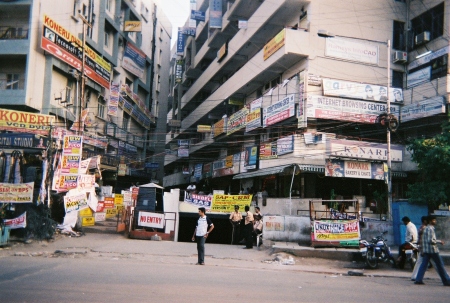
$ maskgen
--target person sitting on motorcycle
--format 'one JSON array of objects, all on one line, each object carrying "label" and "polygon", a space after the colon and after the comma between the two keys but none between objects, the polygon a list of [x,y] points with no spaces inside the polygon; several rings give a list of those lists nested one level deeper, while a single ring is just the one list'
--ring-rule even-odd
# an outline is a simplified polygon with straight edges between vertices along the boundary
[{"label": "person sitting on motorcycle", "polygon": [[411,244],[409,243],[416,244],[417,244],[418,236],[418,232],[416,227],[411,221],[409,217],[406,216],[402,218],[402,223],[406,226],[405,241],[406,242],[401,245],[400,244],[399,250],[397,264],[399,268],[403,268],[406,260],[405,247],[409,246]]}]

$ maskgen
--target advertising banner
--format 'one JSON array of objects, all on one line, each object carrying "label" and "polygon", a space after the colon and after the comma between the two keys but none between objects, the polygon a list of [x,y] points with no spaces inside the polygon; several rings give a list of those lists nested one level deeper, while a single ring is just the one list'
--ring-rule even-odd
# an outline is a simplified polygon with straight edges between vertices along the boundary
[{"label": "advertising banner", "polygon": [[358,220],[314,220],[313,225],[314,238],[313,241],[332,241],[336,242],[343,241],[358,241],[360,238],[360,233],[359,224]]},{"label": "advertising banner", "polygon": [[[335,139],[331,139],[326,141],[326,154],[330,156],[339,157],[349,158],[364,159],[380,161],[387,161],[387,144],[382,144],[366,142],[362,141],[350,140]],[[390,156],[392,161],[402,162],[403,146],[394,144],[391,144]]]},{"label": "advertising banner", "polygon": [[289,153],[292,153],[294,150],[294,139],[293,135],[289,135],[291,136],[288,136],[278,139],[276,143],[277,153],[278,156]]},{"label": "advertising banner", "polygon": [[79,211],[89,207],[88,206],[87,197],[85,192],[81,192],[76,194],[68,196],[68,195],[64,196],[64,205],[66,213],[69,213],[73,211]]},{"label": "advertising banner", "polygon": [[130,43],[127,43],[125,49],[122,62],[122,67],[140,78],[143,76],[144,72],[146,57],[145,53],[144,53],[136,47]]},{"label": "advertising banner", "polygon": [[[312,118],[330,119],[337,120],[354,122],[374,124],[378,116],[383,113],[387,112],[386,104],[377,102],[345,99],[327,97],[315,95],[308,95],[307,100],[307,106],[306,111],[307,117]],[[399,105],[391,105],[391,113],[399,117]]]},{"label": "advertising banner", "polygon": [[211,208],[211,212],[219,212],[230,213],[234,211],[234,206],[237,205],[243,210],[246,206],[250,206],[252,199],[252,194],[240,195],[226,195],[214,194],[212,203]]},{"label": "advertising banner", "polygon": [[184,64],[184,60],[177,60],[176,63],[175,81],[176,83],[180,83],[182,82],[183,68]]},{"label": "advertising banner", "polygon": [[81,174],[79,175],[78,176],[78,188],[83,189],[93,189],[95,186],[95,175]]},{"label": "advertising banner", "polygon": [[14,229],[25,228],[26,226],[26,212],[23,213],[23,214],[15,218],[11,219],[3,219],[4,226],[11,228],[9,229]]},{"label": "advertising banner", "polygon": [[431,71],[432,67],[430,66],[425,68],[424,68],[414,72],[407,75],[407,88],[413,87],[430,80],[431,76]]},{"label": "advertising banner", "polygon": [[376,45],[366,42],[344,39],[337,37],[335,37],[331,39],[326,39],[326,43],[325,56],[338,58],[340,59],[360,62],[369,64],[378,65],[379,49],[378,45]]},{"label": "advertising banner", "polygon": [[258,152],[258,147],[256,146],[252,146],[250,147],[245,147],[245,151],[244,165],[246,169],[256,169]]},{"label": "advertising banner", "polygon": [[62,155],[61,164],[61,173],[64,174],[78,174],[80,171],[80,164],[81,156],[79,155]]},{"label": "advertising banner", "polygon": [[261,119],[261,108],[256,108],[256,109],[248,113],[246,117],[246,132],[249,132],[262,126]]},{"label": "advertising banner", "polygon": [[266,60],[276,52],[283,46],[285,45],[285,38],[286,34],[285,33],[285,29],[283,29],[263,47],[263,57],[264,61]]},{"label": "advertising banner", "polygon": [[[323,94],[326,96],[342,97],[347,98],[379,101],[383,102],[387,102],[387,87],[363,83],[354,82],[331,79],[327,78],[323,78]],[[397,103],[403,103],[403,94],[402,89],[396,88],[391,87],[389,91],[390,98],[390,102]]]},{"label": "advertising banner", "polygon": [[164,228],[165,219],[165,215],[160,213],[155,213],[149,212],[139,211],[138,218],[138,225],[153,228]]},{"label": "advertising banner", "polygon": [[117,116],[118,109],[119,103],[119,84],[115,83],[112,83],[110,89],[110,95],[108,103],[107,114],[108,115],[113,116]]},{"label": "advertising banner", "polygon": [[248,109],[247,107],[243,107],[242,109],[233,114],[228,118],[227,125],[227,136],[241,129],[245,128],[246,124],[246,118],[248,113]]},{"label": "advertising banner", "polygon": [[196,10],[191,10],[191,13],[190,18],[198,21],[205,21],[205,12]]},{"label": "advertising banner", "polygon": [[264,144],[260,144],[260,154],[259,159],[262,160],[273,159],[277,158],[277,148],[276,144],[272,143],[262,143]]},{"label": "advertising banner", "polygon": [[0,183],[0,203],[33,203],[33,198],[34,182],[29,183],[18,184],[4,183]]},{"label": "advertising banner", "polygon": [[383,163],[377,163],[358,161],[348,161],[336,159],[327,159],[325,165],[325,176],[336,177],[367,179],[384,180],[384,170]]},{"label": "advertising banner", "polygon": [[[68,31],[48,16],[44,14],[43,23],[43,35],[41,38],[41,48],[54,56],[60,60],[81,71],[82,64],[81,60],[83,51],[82,48],[83,43],[79,38]],[[86,45],[85,48],[85,75],[107,89],[109,89],[110,78],[112,69],[110,64],[106,61],[93,50]]]},{"label": "advertising banner", "polygon": [[304,70],[299,73],[299,103],[297,109],[298,128],[306,128],[307,126],[307,121],[305,107],[306,103],[307,89],[307,72],[308,71]]},{"label": "advertising banner", "polygon": [[228,119],[222,119],[220,120],[214,124],[214,137],[216,137],[225,133],[226,131],[226,120]]},{"label": "advertising banner", "polygon": [[222,0],[209,0],[209,16],[210,18],[209,23],[209,27],[212,28],[222,28]]},{"label": "advertising banner", "polygon": [[199,163],[200,164],[195,164],[194,169],[194,177],[199,178],[203,177],[202,176],[202,174],[203,164]]},{"label": "advertising banner", "polygon": [[46,149],[48,142],[48,138],[39,137],[38,135],[21,133],[0,133],[0,146],[6,146],[16,148],[35,148]]},{"label": "advertising banner", "polygon": [[63,139],[63,154],[66,155],[81,155],[82,153],[82,136],[65,135]]},{"label": "advertising banner", "polygon": [[405,122],[422,118],[440,114],[445,113],[444,97],[439,96],[432,98],[428,99],[411,104],[403,106],[400,114],[401,122]]},{"label": "advertising banner", "polygon": [[114,208],[114,198],[112,197],[105,197],[104,200],[104,209],[110,209]]},{"label": "advertising banner", "polygon": [[78,175],[64,175],[60,174],[62,175],[57,176],[57,180],[55,188],[58,192],[62,192],[77,188],[78,186]]},{"label": "advertising banner", "polygon": [[142,22],[140,21],[129,21],[129,20],[124,22],[124,31],[127,32],[141,32],[142,30]]},{"label": "advertising banner", "polygon": [[53,116],[25,112],[13,110],[3,109],[0,108],[0,130],[12,131],[17,132],[23,132],[36,134],[43,135],[48,135],[52,124],[54,120]]},{"label": "advertising banner", "polygon": [[178,28],[177,45],[177,50],[176,54],[181,56],[184,54],[185,42],[185,36],[183,33],[182,28]]},{"label": "advertising banner", "polygon": [[187,192],[185,192],[185,196],[184,200],[187,204],[188,203],[197,207],[205,207],[205,209],[210,209],[211,207],[213,196],[211,195],[206,195],[190,194]]},{"label": "advertising banner", "polygon": [[295,115],[295,94],[290,94],[281,100],[263,109],[263,127],[266,127],[287,119]]}]

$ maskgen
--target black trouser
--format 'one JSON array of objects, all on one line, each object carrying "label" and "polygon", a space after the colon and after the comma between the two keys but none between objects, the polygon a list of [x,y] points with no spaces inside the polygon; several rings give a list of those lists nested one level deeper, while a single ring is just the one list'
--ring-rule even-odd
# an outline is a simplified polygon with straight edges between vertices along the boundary
[{"label": "black trouser", "polygon": [[232,222],[233,226],[232,237],[232,244],[239,244],[240,239],[241,241],[240,232],[240,222]]},{"label": "black trouser", "polygon": [[245,243],[247,248],[253,248],[253,241],[252,236],[253,226],[252,221],[244,226],[245,236]]}]

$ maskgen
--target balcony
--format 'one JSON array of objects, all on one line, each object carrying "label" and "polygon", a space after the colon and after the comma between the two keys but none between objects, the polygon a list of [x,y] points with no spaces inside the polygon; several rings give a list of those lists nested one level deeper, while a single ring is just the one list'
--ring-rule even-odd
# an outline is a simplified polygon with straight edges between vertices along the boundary
[{"label": "balcony", "polygon": [[21,27],[18,28],[9,26],[0,26],[0,40],[27,40],[28,38],[28,29],[25,29]]}]

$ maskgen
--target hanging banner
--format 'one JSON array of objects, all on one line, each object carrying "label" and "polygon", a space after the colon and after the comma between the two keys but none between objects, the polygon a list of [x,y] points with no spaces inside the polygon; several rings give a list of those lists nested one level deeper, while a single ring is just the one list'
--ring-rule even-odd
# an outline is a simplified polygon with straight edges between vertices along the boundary
[{"label": "hanging banner", "polygon": [[177,45],[177,55],[181,55],[181,57],[184,53],[185,43],[185,37],[181,28],[178,28]]},{"label": "hanging banner", "polygon": [[0,203],[33,203],[33,198],[34,182],[29,182],[31,183],[18,184],[4,183],[0,183]]},{"label": "hanging banner", "polygon": [[245,128],[246,124],[247,115],[249,111],[247,107],[243,107],[243,108],[230,116],[227,120],[227,136],[235,132],[244,128]]},{"label": "hanging banner", "polygon": [[54,120],[54,116],[31,113],[20,111],[4,109],[0,109],[0,130],[3,130],[17,132],[23,132],[36,134],[43,135],[48,135],[52,124]]},{"label": "hanging banner", "polygon": [[295,136],[292,135],[288,136],[278,139],[276,143],[277,154],[278,156],[283,155],[288,153],[292,153],[294,150],[294,137]]},{"label": "hanging banner", "polygon": [[297,108],[298,129],[299,128],[306,128],[307,126],[307,121],[305,108],[306,104],[307,88],[308,85],[307,80],[307,72],[308,71],[304,70],[299,73],[298,78],[299,76],[299,102]]},{"label": "hanging banner", "polygon": [[335,242],[344,241],[356,241],[360,239],[360,233],[359,224],[358,220],[314,220],[313,225],[314,238],[313,241],[337,241]]},{"label": "hanging banner", "polygon": [[[83,51],[83,43],[79,38],[68,31],[63,27],[48,16],[44,14],[43,23],[43,28],[41,40],[41,48],[54,56],[58,59],[79,70],[81,70],[82,66],[81,60]],[[84,47],[85,53],[85,62],[84,71],[85,75],[108,90],[112,71],[111,65],[87,45]]]},{"label": "hanging banner", "polygon": [[283,29],[263,47],[263,58],[264,62],[266,60],[275,53],[283,46],[285,45],[285,29]]},{"label": "hanging banner", "polygon": [[23,214],[18,217],[11,219],[3,219],[4,226],[8,227],[11,229],[27,228],[26,227],[26,212],[23,213]]},{"label": "hanging banner", "polygon": [[68,196],[68,194],[67,193],[65,197],[64,195],[64,205],[66,213],[69,213],[75,211],[79,211],[88,208],[88,206],[87,197],[85,192],[81,193],[79,193]]},{"label": "hanging banner", "polygon": [[125,21],[124,24],[124,32],[141,32],[142,30],[142,22],[140,21]]},{"label": "hanging banner", "polygon": [[262,143],[264,144],[260,144],[260,154],[259,159],[261,160],[274,159],[278,157],[277,154],[277,148],[276,144],[272,143]]},{"label": "hanging banner", "polygon": [[76,175],[64,175],[60,174],[57,178],[53,178],[56,179],[55,189],[59,192],[64,192],[72,189],[76,189],[78,186],[78,176]]},{"label": "hanging banner", "polygon": [[210,0],[209,3],[209,27],[212,28],[222,28],[222,0]]},{"label": "hanging banner", "polygon": [[77,136],[65,135],[63,139],[63,154],[66,155],[81,155],[82,153],[82,136]]},{"label": "hanging banner", "polygon": [[122,67],[140,78],[144,75],[145,64],[146,60],[146,55],[138,48],[132,44],[128,42],[126,45],[123,57],[122,63]]},{"label": "hanging banner", "polygon": [[248,132],[249,132],[262,126],[261,119],[261,108],[256,108],[256,109],[248,113],[246,117],[246,127],[245,131]]},{"label": "hanging banner", "polygon": [[185,192],[184,202],[188,203],[197,207],[204,207],[209,210],[211,207],[213,195],[204,195],[192,194],[186,191]]},{"label": "hanging banner", "polygon": [[[387,97],[387,86],[382,86],[356,82],[347,81],[325,78],[323,78],[323,94],[326,96],[331,96],[349,98],[355,99],[372,100],[386,102],[388,98]],[[390,101],[396,103],[403,103],[403,94],[402,89],[396,88],[391,87],[389,91]]]},{"label": "hanging banner", "polygon": [[107,111],[107,115],[113,116],[117,116],[118,109],[119,103],[119,84],[117,83],[112,83],[110,89],[110,96],[109,98]]},{"label": "hanging banner", "polygon": [[246,206],[250,206],[252,199],[252,194],[242,195],[226,195],[214,194],[211,207],[211,212],[219,212],[230,213],[234,211],[235,205],[238,205],[242,210]]},{"label": "hanging banner", "polygon": [[33,134],[17,133],[0,133],[0,146],[6,146],[16,148],[36,148],[45,149],[48,143],[48,139]]},{"label": "hanging banner", "polygon": [[290,94],[281,100],[263,109],[263,127],[266,127],[282,121],[294,116],[295,114],[295,94]]},{"label": "hanging banner", "polygon": [[182,82],[183,68],[184,64],[184,60],[177,60],[176,63],[175,81],[176,83],[180,83]]},{"label": "hanging banner", "polygon": [[78,174],[80,171],[80,166],[81,156],[79,155],[62,155],[61,164],[61,173],[64,174]]},{"label": "hanging banner", "polygon": [[245,151],[244,167],[247,169],[256,169],[258,152],[258,146],[253,146],[249,147],[245,147]]},{"label": "hanging banner", "polygon": [[205,22],[205,12],[196,10],[191,10],[191,13],[190,18],[194,20],[201,21]]}]

